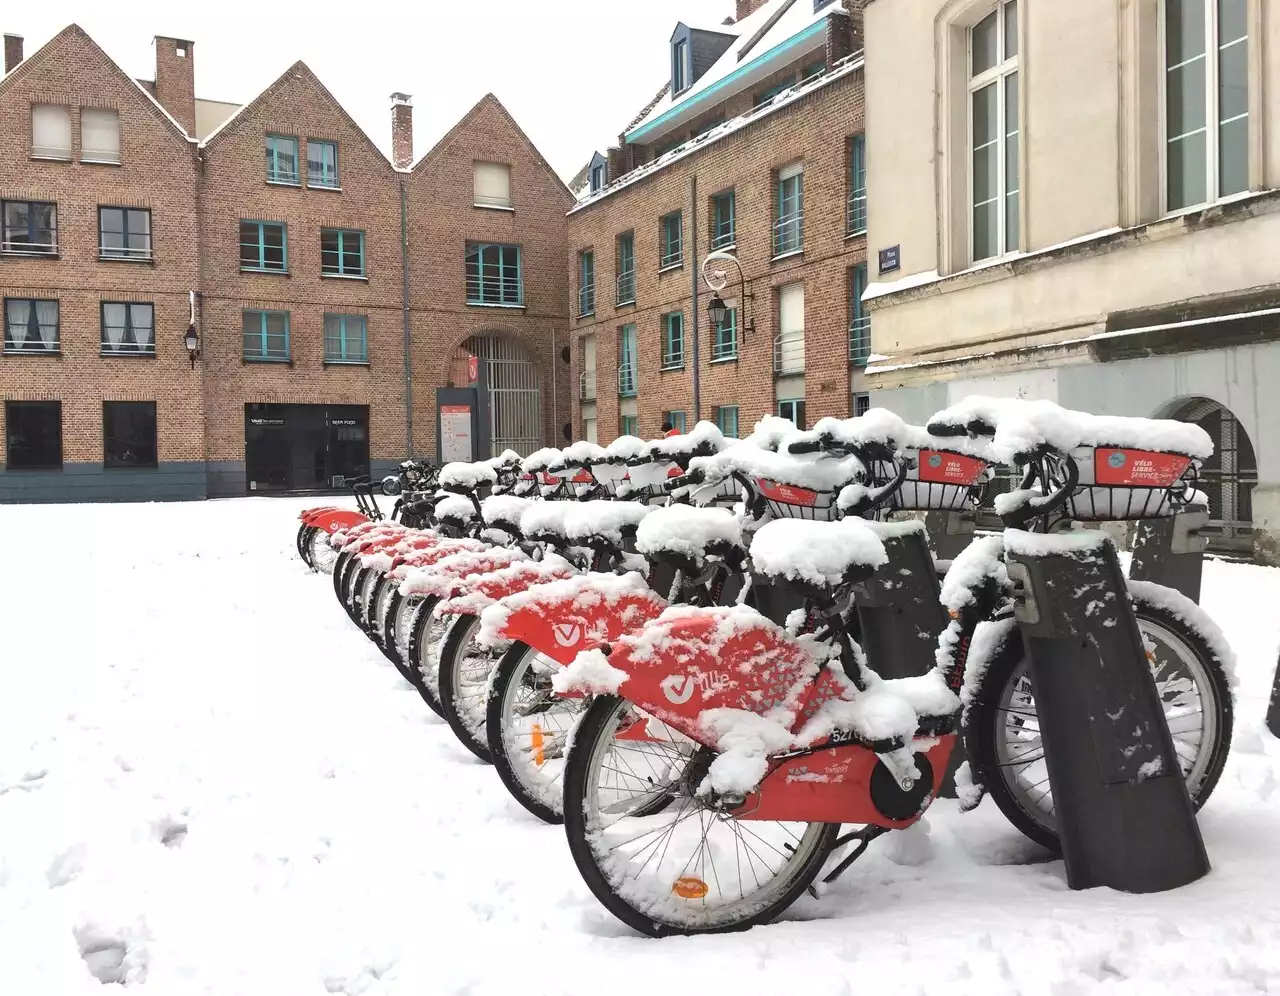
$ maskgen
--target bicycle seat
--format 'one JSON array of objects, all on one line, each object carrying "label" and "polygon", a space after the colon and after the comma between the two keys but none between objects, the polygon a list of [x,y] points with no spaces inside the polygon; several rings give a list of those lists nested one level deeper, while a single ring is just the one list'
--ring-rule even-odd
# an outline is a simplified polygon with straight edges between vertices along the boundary
[{"label": "bicycle seat", "polygon": [[582,506],[577,502],[549,500],[533,502],[521,516],[519,526],[521,532],[527,540],[561,547],[570,545],[566,525],[566,518]]},{"label": "bicycle seat", "polygon": [[630,539],[634,539],[637,528],[643,519],[655,510],[650,506],[641,503],[599,500],[579,503],[572,514],[565,519],[567,537],[573,542],[596,549],[605,548],[621,552]]},{"label": "bicycle seat", "polygon": [[713,423],[704,420],[699,422],[689,432],[660,439],[650,443],[649,451],[652,459],[664,459],[687,469],[692,459],[711,456],[730,446],[730,442]]},{"label": "bicycle seat", "polygon": [[865,523],[854,518],[828,522],[793,519],[781,519],[767,523],[757,531],[751,541],[750,552],[753,571],[772,583],[784,583],[801,591],[810,599],[833,599],[837,589],[864,581],[888,560],[883,543]]},{"label": "bicycle seat", "polygon": [[435,504],[434,511],[435,517],[438,522],[459,528],[464,528],[472,522],[475,516],[475,507],[470,499],[454,494],[446,494],[439,497]]},{"label": "bicycle seat", "polygon": [[504,530],[519,537],[521,516],[535,503],[530,499],[513,495],[495,495],[482,499],[481,504],[481,516],[486,526]]},{"label": "bicycle seat", "polygon": [[740,525],[735,516],[727,510],[686,505],[673,505],[655,509],[639,524],[636,535],[636,551],[649,559],[670,563],[684,571],[700,569],[709,558],[723,560],[735,566],[741,564],[745,554]]},{"label": "bicycle seat", "polygon": [[486,462],[473,463],[455,462],[444,465],[438,476],[438,486],[451,491],[473,491],[485,484],[493,484],[497,478],[497,473],[493,466]]}]

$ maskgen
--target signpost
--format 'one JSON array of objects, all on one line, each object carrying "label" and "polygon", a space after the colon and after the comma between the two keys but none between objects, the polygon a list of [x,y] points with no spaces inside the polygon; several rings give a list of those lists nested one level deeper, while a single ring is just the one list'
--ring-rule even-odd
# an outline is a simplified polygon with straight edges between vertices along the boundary
[{"label": "signpost", "polygon": [[443,462],[468,462],[474,459],[473,452],[472,425],[472,408],[467,405],[441,405],[440,410],[440,430],[441,458]]}]

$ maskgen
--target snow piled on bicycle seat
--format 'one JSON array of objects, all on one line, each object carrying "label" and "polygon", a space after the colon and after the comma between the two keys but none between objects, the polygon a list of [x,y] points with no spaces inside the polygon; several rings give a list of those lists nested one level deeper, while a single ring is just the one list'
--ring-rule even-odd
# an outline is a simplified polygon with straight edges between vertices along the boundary
[{"label": "snow piled on bicycle seat", "polygon": [[475,517],[475,507],[470,499],[459,495],[449,494],[444,494],[435,505],[434,514],[437,520],[449,520],[455,522],[467,522]]},{"label": "snow piled on bicycle seat", "polygon": [[709,454],[723,449],[730,444],[717,426],[707,420],[701,420],[688,432],[652,441],[650,445],[651,454],[669,457],[687,456],[694,453]]},{"label": "snow piled on bicycle seat", "polygon": [[524,536],[531,537],[539,535],[567,536],[567,519],[579,507],[578,503],[569,501],[535,501],[523,513],[519,521],[519,527]]},{"label": "snow piled on bicycle seat", "polygon": [[714,544],[742,547],[741,525],[736,516],[724,509],[695,507],[687,505],[673,505],[656,509],[640,523],[636,538],[636,547],[639,552],[650,556],[663,553],[672,553],[701,560],[710,544]]},{"label": "snow piled on bicycle seat", "polygon": [[519,527],[523,513],[535,504],[533,499],[504,494],[485,497],[481,502],[481,513],[486,525],[510,525]]},{"label": "snow piled on bicycle seat", "polygon": [[643,457],[649,449],[649,442],[632,435],[622,435],[615,439],[605,447],[606,452],[611,458],[623,460],[637,459]]},{"label": "snow piled on bicycle seat", "polygon": [[565,530],[569,539],[583,543],[595,540],[603,540],[615,546],[622,546],[624,528],[638,526],[655,508],[641,503],[599,500],[577,503],[573,513],[565,517]]},{"label": "snow piled on bicycle seat", "polygon": [[989,443],[992,458],[1007,463],[1045,446],[1066,452],[1082,447],[1118,447],[1179,454],[1203,461],[1213,454],[1213,444],[1208,432],[1196,425],[1175,420],[1096,415],[1065,409],[1051,402],[973,396],[936,413],[929,421],[929,429],[936,433],[948,428],[954,431],[962,430],[971,423],[982,422],[996,429]]},{"label": "snow piled on bicycle seat", "polygon": [[438,484],[442,487],[473,490],[483,484],[493,484],[497,478],[497,473],[494,467],[488,462],[469,463],[463,462],[448,463],[441,468],[438,478]]},{"label": "snow piled on bicycle seat", "polygon": [[546,447],[537,450],[521,461],[521,469],[526,473],[538,473],[544,471],[554,462],[558,461],[561,456],[561,450],[553,447]]},{"label": "snow piled on bicycle seat", "polygon": [[769,577],[829,585],[843,584],[847,572],[852,568],[872,569],[886,563],[888,558],[881,540],[860,520],[844,519],[833,522],[819,522],[795,519],[783,519],[768,522],[753,535],[750,550],[753,569]]},{"label": "snow piled on bicycle seat", "polygon": [[749,478],[763,479],[819,491],[833,490],[850,482],[863,471],[862,464],[853,456],[835,459],[818,454],[793,454],[776,452],[741,441],[712,456],[694,458],[690,463],[690,470],[702,471],[708,480],[716,480],[737,472]]}]

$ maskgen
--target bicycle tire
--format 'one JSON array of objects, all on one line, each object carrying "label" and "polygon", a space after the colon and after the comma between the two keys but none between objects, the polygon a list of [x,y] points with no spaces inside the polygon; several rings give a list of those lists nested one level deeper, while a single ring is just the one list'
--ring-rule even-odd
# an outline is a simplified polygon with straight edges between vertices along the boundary
[{"label": "bicycle tire", "polygon": [[479,616],[465,614],[456,616],[448,627],[439,655],[438,690],[441,713],[463,746],[483,762],[492,764],[482,714],[478,729],[473,730],[459,709],[458,697],[463,685],[460,669],[469,659],[466,651],[479,627]]}]

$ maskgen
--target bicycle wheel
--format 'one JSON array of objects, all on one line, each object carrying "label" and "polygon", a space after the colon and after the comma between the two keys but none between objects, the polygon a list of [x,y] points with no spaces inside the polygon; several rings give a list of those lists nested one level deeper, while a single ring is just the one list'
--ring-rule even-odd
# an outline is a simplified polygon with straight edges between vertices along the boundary
[{"label": "bicycle wheel", "polygon": [[[1057,823],[1049,783],[1029,667],[1017,629],[1012,626],[989,658],[989,664],[965,714],[965,742],[973,776],[1020,832],[1050,850],[1058,851]],[[1140,629],[1152,653],[1151,666],[1193,805],[1199,810],[1215,788],[1229,753],[1233,721],[1233,707],[1227,674],[1209,639],[1186,622],[1183,617],[1164,607],[1167,590],[1157,602],[1142,592],[1140,585],[1130,585],[1130,593]]]},{"label": "bicycle wheel", "polygon": [[335,596],[341,604],[344,599],[345,587],[354,559],[353,553],[345,552],[339,552],[335,561],[332,580]]},{"label": "bicycle wheel", "polygon": [[[618,740],[618,734],[635,719],[633,706],[616,696],[601,696],[587,708],[574,734],[563,776],[565,828],[572,855],[589,888],[614,915],[638,931],[654,936],[735,931],[770,921],[786,910],[816,878],[836,840],[839,824],[745,821],[707,807],[695,793],[715,753],[704,747],[688,756],[677,747]],[[636,815],[650,809],[656,791],[674,795],[675,802],[655,815]]]},{"label": "bicycle wheel", "polygon": [[307,561],[314,570],[321,573],[330,573],[335,569],[335,565],[339,555],[330,544],[330,534],[318,528],[311,528],[307,543]]},{"label": "bicycle wheel", "polygon": [[486,704],[488,681],[499,659],[496,651],[477,645],[475,638],[479,631],[479,617],[474,615],[461,615],[453,617],[439,654],[438,685],[441,712],[462,744],[478,758],[487,763],[491,762],[486,733]]},{"label": "bicycle wheel", "polygon": [[444,632],[443,622],[435,617],[433,611],[438,599],[429,597],[421,600],[412,619],[407,649],[407,665],[411,675],[410,680],[428,706],[438,715],[443,715],[440,704],[438,678],[440,645]]},{"label": "bicycle wheel", "polygon": [[362,624],[370,639],[381,649],[382,643],[383,623],[391,586],[388,582],[387,574],[380,570],[375,570],[368,588],[368,597],[363,609]]},{"label": "bicycle wheel", "polygon": [[309,558],[309,542],[311,533],[313,528],[304,523],[299,525],[296,537],[296,546],[299,556],[308,567],[315,569]]}]

